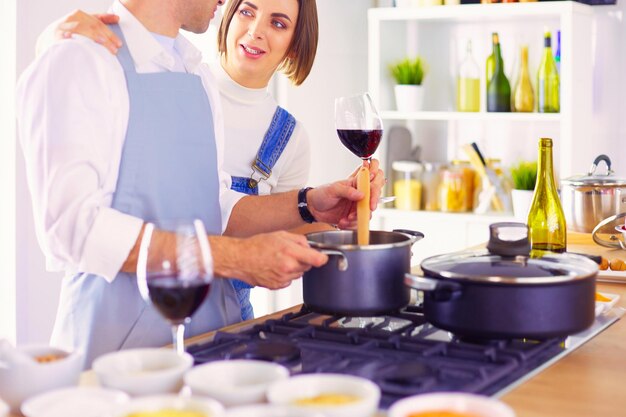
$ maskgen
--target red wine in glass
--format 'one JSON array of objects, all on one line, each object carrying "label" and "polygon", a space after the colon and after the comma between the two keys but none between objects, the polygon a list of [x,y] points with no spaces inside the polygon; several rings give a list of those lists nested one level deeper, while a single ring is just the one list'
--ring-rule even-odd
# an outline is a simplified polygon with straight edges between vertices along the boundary
[{"label": "red wine in glass", "polygon": [[377,149],[381,141],[383,128],[381,119],[368,93],[345,97],[339,97],[335,99],[335,123],[338,135],[343,145],[356,155],[365,160],[369,160]]},{"label": "red wine in glass", "polygon": [[338,136],[345,147],[349,149],[353,153],[363,159],[369,159],[378,148],[382,135],[382,129],[365,130],[349,129],[337,129]]},{"label": "red wine in glass", "polygon": [[209,292],[210,288],[210,282],[203,278],[199,277],[194,279],[182,281],[173,276],[153,276],[148,278],[147,283],[150,301],[164,318],[165,317],[170,323],[181,323],[193,315],[205,299]]},{"label": "red wine in glass", "polygon": [[[184,354],[184,332],[185,326],[207,297],[213,279],[212,260],[206,232],[201,220],[163,220],[146,223],[140,246],[137,269],[137,282],[142,297],[151,304],[171,325],[174,349],[180,354]],[[165,240],[168,244],[164,245]]]}]

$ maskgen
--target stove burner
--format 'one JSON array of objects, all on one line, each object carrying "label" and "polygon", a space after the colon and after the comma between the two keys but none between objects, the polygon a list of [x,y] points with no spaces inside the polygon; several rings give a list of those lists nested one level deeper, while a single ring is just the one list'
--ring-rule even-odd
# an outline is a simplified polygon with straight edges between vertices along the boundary
[{"label": "stove burner", "polygon": [[382,375],[381,382],[400,385],[413,385],[420,384],[424,381],[425,377],[433,377],[433,371],[428,367],[418,362],[407,362],[405,363],[400,363],[392,366]]},{"label": "stove burner", "polygon": [[300,358],[300,352],[299,348],[292,344],[287,342],[271,342],[255,341],[238,345],[229,352],[225,353],[224,359],[253,359],[281,363],[281,364],[293,361]]}]

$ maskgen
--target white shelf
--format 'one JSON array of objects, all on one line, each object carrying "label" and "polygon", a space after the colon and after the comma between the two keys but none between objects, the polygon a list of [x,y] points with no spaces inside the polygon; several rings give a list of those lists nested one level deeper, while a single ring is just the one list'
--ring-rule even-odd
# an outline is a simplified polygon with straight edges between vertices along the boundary
[{"label": "white shelf", "polygon": [[412,7],[402,8],[373,8],[369,10],[369,19],[381,21],[406,21],[410,20],[423,21],[434,21],[467,22],[476,21],[483,22],[487,20],[506,20],[513,19],[517,20],[521,17],[540,18],[554,18],[573,13],[579,13],[592,14],[591,6],[573,1],[542,1],[542,2],[486,4],[473,4],[449,6]]},{"label": "white shelf", "polygon": [[380,115],[383,119],[392,120],[413,120],[436,121],[509,121],[513,122],[517,121],[522,122],[561,122],[561,113],[517,113],[513,112],[503,113],[477,112],[459,112],[437,111],[403,112],[397,111],[381,111]]}]

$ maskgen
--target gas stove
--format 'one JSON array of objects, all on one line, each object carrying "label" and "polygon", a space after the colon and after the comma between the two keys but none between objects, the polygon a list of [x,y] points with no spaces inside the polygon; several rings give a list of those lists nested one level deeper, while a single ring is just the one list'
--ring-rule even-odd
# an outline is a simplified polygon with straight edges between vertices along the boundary
[{"label": "gas stove", "polygon": [[304,307],[298,312],[286,314],[277,319],[271,319],[238,333],[217,332],[212,341],[189,346],[187,350],[194,358],[196,364],[225,359],[253,359],[271,361],[286,366],[292,375],[310,373],[339,373],[364,377],[376,383],[382,390],[380,408],[386,409],[397,400],[410,395],[439,391],[455,391],[500,396],[572,351],[616,321],[624,312],[620,309],[614,309],[598,317],[591,328],[574,336],[544,340],[464,340],[426,323],[420,306],[409,306],[402,310],[382,317],[348,317],[321,315]]}]

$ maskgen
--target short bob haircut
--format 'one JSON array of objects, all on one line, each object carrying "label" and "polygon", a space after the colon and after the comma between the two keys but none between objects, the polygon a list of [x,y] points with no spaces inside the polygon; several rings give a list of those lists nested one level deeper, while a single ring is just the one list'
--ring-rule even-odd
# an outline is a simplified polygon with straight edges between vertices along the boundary
[{"label": "short bob haircut", "polygon": [[[298,0],[299,10],[297,22],[295,28],[294,35],[288,52],[279,66],[277,70],[283,72],[296,86],[303,83],[309,74],[313,65],[316,53],[318,41],[318,20],[316,4],[316,0]],[[230,24],[234,16],[243,0],[230,0],[226,8],[218,33],[218,49],[220,53],[225,54],[227,50],[226,41]]]}]

